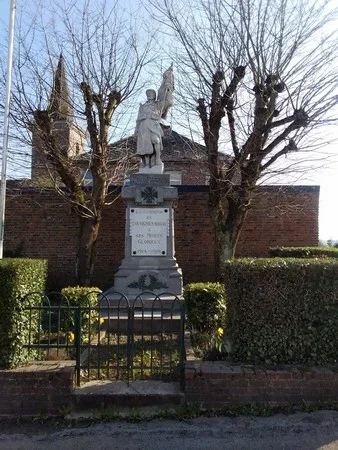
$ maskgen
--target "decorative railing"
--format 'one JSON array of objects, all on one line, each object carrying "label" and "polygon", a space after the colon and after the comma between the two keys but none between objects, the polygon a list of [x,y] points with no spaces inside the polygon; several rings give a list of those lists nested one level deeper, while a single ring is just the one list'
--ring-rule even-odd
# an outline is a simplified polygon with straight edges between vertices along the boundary
[{"label": "decorative railing", "polygon": [[59,360],[70,359],[75,360],[77,386],[83,381],[95,380],[124,380],[128,382],[132,380],[156,379],[166,381],[178,380],[183,383],[184,360],[185,356],[184,343],[184,325],[185,315],[183,302],[176,296],[168,293],[159,295],[146,291],[132,300],[120,293],[113,293],[113,300],[99,293],[96,306],[90,306],[90,300],[82,302],[85,306],[72,306],[64,295],[58,292],[51,292],[47,294],[30,293],[23,300],[28,315],[29,333],[28,341],[24,343],[24,348],[28,349],[31,359],[46,360]]}]

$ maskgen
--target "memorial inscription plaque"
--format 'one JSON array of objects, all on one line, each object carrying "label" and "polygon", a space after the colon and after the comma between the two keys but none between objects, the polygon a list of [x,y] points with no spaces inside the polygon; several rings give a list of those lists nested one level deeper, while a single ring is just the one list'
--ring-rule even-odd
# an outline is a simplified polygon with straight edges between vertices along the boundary
[{"label": "memorial inscription plaque", "polygon": [[166,256],[167,252],[167,238],[169,235],[169,208],[130,208],[130,225],[131,247],[131,256]]}]

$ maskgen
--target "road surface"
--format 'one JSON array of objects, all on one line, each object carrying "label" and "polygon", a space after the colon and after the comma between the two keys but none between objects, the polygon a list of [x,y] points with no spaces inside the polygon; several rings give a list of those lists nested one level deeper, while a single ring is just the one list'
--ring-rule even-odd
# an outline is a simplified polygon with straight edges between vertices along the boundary
[{"label": "road surface", "polygon": [[225,417],[191,419],[186,421],[156,420],[133,423],[122,421],[107,423],[99,423],[68,428],[49,424],[11,424],[0,422],[0,450],[7,450],[137,450],[163,450],[182,449],[186,450],[255,449],[312,450],[317,449],[338,450],[338,411],[319,411],[310,413],[300,413],[289,415],[276,415],[269,417],[242,416],[233,418]]}]

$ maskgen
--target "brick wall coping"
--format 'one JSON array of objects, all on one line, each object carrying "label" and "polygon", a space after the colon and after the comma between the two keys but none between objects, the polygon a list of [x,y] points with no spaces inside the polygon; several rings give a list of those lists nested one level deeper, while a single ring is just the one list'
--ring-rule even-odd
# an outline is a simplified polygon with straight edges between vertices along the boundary
[{"label": "brick wall coping", "polygon": [[[312,192],[319,193],[320,191],[320,185],[264,185],[257,187],[257,193],[267,192],[271,192],[275,193],[277,192],[290,193],[304,193],[309,192],[314,193]],[[179,193],[184,192],[209,192],[209,185],[178,185],[174,187],[176,187]]]},{"label": "brick wall coping", "polygon": [[[258,186],[257,192],[278,192],[280,191],[284,193],[311,192],[320,192],[320,186],[316,185],[264,185],[262,186]],[[14,180],[13,182],[8,184],[8,191],[13,191],[23,193],[40,192],[41,194],[46,193],[51,193],[55,192],[55,189],[51,187],[43,187],[21,186],[19,181]],[[188,192],[209,192],[209,185],[176,185],[175,187],[177,188],[179,193]],[[111,185],[108,189],[110,193],[116,191],[116,194],[120,194],[121,186],[117,186]],[[90,190],[90,187],[86,187],[85,190]],[[66,188],[61,188],[61,190],[66,190]]]},{"label": "brick wall coping", "polygon": [[74,370],[75,365],[75,361],[69,360],[63,360],[61,361],[39,361],[33,362],[27,366],[23,366],[11,369],[0,369],[0,377],[5,376],[7,377],[13,374],[17,375],[22,373],[24,375],[35,373],[54,372],[63,371],[68,368],[70,373]]},{"label": "brick wall coping", "polygon": [[277,368],[263,368],[262,366],[248,365],[232,365],[225,361],[212,361],[188,360],[185,364],[186,375],[201,376],[203,375],[213,377],[213,376],[229,378],[241,377],[252,378],[265,377],[271,379],[290,379],[325,377],[338,376],[338,364],[327,367],[308,367],[300,365],[288,365]]}]

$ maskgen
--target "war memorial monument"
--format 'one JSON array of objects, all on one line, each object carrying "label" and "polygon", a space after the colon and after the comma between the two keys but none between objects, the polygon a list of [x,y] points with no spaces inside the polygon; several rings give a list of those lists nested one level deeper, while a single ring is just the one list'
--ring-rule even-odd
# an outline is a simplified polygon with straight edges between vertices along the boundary
[{"label": "war memorial monument", "polygon": [[128,183],[122,187],[121,196],[126,202],[125,254],[120,266],[114,277],[114,286],[104,294],[109,298],[119,291],[131,299],[144,292],[151,292],[157,295],[168,293],[178,296],[182,296],[182,273],[175,259],[174,230],[174,218],[173,203],[178,197],[177,188],[170,186],[170,175],[163,173],[164,167],[161,157],[163,132],[160,123],[161,119],[165,119],[168,111],[173,106],[174,77],[172,65],[163,75],[163,79],[157,95],[154,89],[146,90],[147,101],[140,105],[136,124],[135,133],[137,140],[137,153],[140,157],[140,165],[138,173],[132,174]]}]

